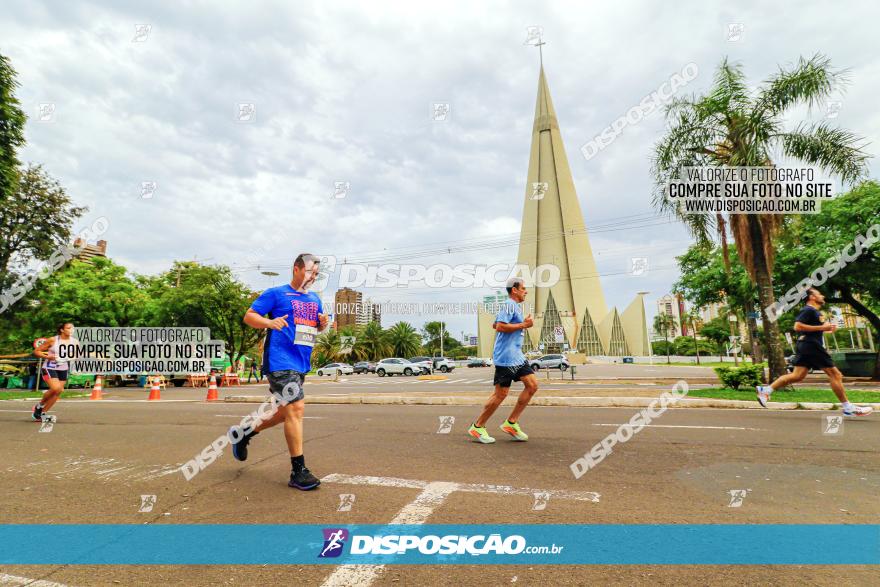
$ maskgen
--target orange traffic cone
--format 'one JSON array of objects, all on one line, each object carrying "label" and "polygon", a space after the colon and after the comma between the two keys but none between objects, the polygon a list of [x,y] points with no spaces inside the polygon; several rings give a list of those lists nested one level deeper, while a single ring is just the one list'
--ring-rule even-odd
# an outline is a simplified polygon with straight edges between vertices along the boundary
[{"label": "orange traffic cone", "polygon": [[101,376],[97,376],[95,382],[90,398],[90,400],[99,400],[103,399],[102,392],[102,380]]},{"label": "orange traffic cone", "polygon": [[152,385],[151,384],[150,394],[147,400],[160,400],[160,388],[157,379],[151,379]]},{"label": "orange traffic cone", "polygon": [[216,376],[212,374],[210,381],[206,398],[206,401],[215,401],[219,399],[217,385],[216,380]]}]

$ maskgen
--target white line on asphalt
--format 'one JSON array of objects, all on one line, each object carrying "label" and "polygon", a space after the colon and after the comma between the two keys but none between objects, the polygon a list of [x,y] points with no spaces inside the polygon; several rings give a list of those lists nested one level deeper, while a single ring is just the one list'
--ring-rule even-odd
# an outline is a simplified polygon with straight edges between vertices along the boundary
[{"label": "white line on asphalt", "polygon": [[[593,492],[578,492],[551,490],[542,491],[525,488],[514,488],[509,486],[478,484],[464,484],[452,482],[431,482],[398,478],[331,474],[324,477],[321,481],[350,484],[379,486],[422,490],[414,500],[403,507],[389,524],[404,524],[419,525],[424,524],[431,515],[445,500],[451,493],[458,491],[484,493],[500,493],[510,495],[533,495],[538,492],[545,493],[558,498],[599,502],[600,494]],[[321,587],[369,586],[383,571],[386,565],[362,565],[348,564],[337,567],[323,583]]]},{"label": "white line on asphalt", "polygon": [[[764,431],[763,429],[744,427],[711,426],[679,425],[645,424],[644,427],[671,428],[700,429],[734,430]],[[618,427],[625,424],[597,423],[593,423],[594,426],[599,426]]]},{"label": "white line on asphalt", "polygon": [[36,580],[24,577],[0,573],[0,585],[5,585],[19,587],[27,586],[30,587],[67,587],[66,585],[59,583],[43,580]]}]

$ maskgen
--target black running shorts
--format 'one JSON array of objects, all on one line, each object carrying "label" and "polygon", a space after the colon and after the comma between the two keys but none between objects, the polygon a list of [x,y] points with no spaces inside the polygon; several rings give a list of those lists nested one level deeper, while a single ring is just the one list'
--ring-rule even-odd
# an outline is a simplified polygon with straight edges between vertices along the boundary
[{"label": "black running shorts", "polygon": [[535,373],[528,364],[529,363],[525,362],[518,366],[496,366],[493,383],[504,388],[509,388],[513,381],[520,381],[521,378]]},{"label": "black running shorts", "polygon": [[68,369],[62,370],[51,369],[43,368],[43,380],[47,382],[51,378],[57,379],[65,382],[68,378]]},{"label": "black running shorts", "polygon": [[796,348],[796,354],[792,361],[792,365],[814,369],[823,369],[836,366],[825,348],[821,345],[811,341],[798,341]]},{"label": "black running shorts", "polygon": [[268,373],[267,376],[271,393],[275,395],[282,404],[286,404],[295,402],[304,399],[304,395],[303,386],[305,377],[304,373],[293,370],[281,370]]}]

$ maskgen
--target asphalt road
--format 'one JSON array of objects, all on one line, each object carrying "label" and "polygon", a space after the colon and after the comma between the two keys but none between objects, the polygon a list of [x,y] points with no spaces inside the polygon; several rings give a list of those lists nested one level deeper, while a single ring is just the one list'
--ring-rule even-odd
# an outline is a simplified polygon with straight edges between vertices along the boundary
[{"label": "asphalt road", "polygon": [[[40,424],[28,422],[29,402],[0,403],[2,472],[2,523],[297,523],[337,524],[390,522],[420,491],[415,488],[349,484],[352,476],[512,486],[530,490],[518,495],[455,491],[432,509],[425,523],[612,523],[878,523],[880,484],[880,418],[846,421],[842,435],[822,435],[822,413],[745,410],[672,410],[613,453],[595,469],[576,481],[568,465],[635,412],[631,409],[532,407],[521,421],[533,439],[519,444],[497,435],[499,442],[488,446],[470,443],[465,432],[477,408],[426,406],[312,405],[307,408],[305,451],[309,468],[326,480],[318,491],[303,493],[286,487],[290,464],[279,427],[254,438],[246,464],[225,455],[189,482],[177,469],[256,405],[173,401],[114,400],[107,401],[67,400],[57,405],[58,420],[51,433],[39,433]],[[480,584],[572,585],[605,584],[876,584],[876,568],[795,566],[777,567],[638,566],[506,567],[395,566],[380,570],[372,584],[443,585],[473,583],[477,572]],[[161,584],[324,584],[334,568],[306,566],[225,567],[7,566],[0,569],[0,585],[21,583],[20,576],[68,585]],[[534,510],[532,491],[599,493],[599,503],[552,497],[544,510]],[[139,513],[141,494],[158,496],[153,513]],[[338,512],[341,494],[356,495],[350,512]],[[730,490],[748,489],[741,506],[732,508]],[[450,433],[437,433],[443,418],[455,417]],[[500,412],[489,426],[497,426],[505,415]]]}]

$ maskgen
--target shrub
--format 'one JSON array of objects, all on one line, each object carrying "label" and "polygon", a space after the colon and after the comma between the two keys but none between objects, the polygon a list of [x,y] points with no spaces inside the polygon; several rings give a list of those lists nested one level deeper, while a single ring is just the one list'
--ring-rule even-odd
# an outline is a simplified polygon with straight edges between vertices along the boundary
[{"label": "shrub", "polygon": [[725,387],[735,390],[739,390],[741,386],[749,387],[753,387],[761,383],[763,374],[764,364],[761,363],[752,365],[745,365],[738,367],[716,367],[714,370]]}]

